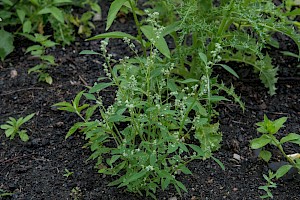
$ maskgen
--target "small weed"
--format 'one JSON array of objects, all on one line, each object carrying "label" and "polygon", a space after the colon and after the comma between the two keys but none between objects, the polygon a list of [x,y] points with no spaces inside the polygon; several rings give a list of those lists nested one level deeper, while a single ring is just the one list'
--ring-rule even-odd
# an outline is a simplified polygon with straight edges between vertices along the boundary
[{"label": "small weed", "polygon": [[17,135],[19,135],[20,139],[25,142],[29,140],[29,136],[27,135],[27,131],[25,130],[20,130],[20,126],[21,126],[32,118],[35,114],[36,113],[32,113],[24,118],[22,117],[18,119],[12,118],[14,117],[9,117],[9,120],[5,122],[7,123],[2,125],[1,124],[0,128],[4,130],[5,130],[5,135],[11,139],[15,139],[13,138]]},{"label": "small weed", "polygon": [[299,153],[288,155],[285,152],[283,148],[283,144],[287,142],[294,143],[300,145],[300,135],[295,133],[289,133],[287,136],[283,137],[279,140],[275,137],[275,134],[278,133],[279,129],[283,127],[285,122],[286,122],[287,118],[285,117],[280,118],[274,121],[269,120],[265,114],[263,122],[259,122],[256,124],[260,127],[256,128],[258,132],[262,133],[262,136],[251,141],[250,145],[252,149],[261,149],[259,156],[262,159],[267,162],[269,162],[272,156],[272,153],[266,149],[266,145],[272,145],[277,147],[280,151],[282,155],[289,163],[289,164],[281,166],[276,172],[275,174],[269,170],[269,176],[265,175],[264,176],[268,183],[264,186],[258,187],[268,193],[260,198],[268,198],[268,197],[272,198],[273,196],[269,188],[275,188],[277,184],[271,181],[275,178],[278,179],[285,175],[292,168],[296,168],[300,173],[300,158]]},{"label": "small weed", "polygon": [[72,189],[70,195],[73,200],[80,200],[82,196],[82,192],[80,188],[78,186]]},{"label": "small weed", "polygon": [[63,176],[68,178],[69,177],[72,175],[73,175],[74,172],[71,172],[67,169],[65,169],[65,174],[64,172]]}]

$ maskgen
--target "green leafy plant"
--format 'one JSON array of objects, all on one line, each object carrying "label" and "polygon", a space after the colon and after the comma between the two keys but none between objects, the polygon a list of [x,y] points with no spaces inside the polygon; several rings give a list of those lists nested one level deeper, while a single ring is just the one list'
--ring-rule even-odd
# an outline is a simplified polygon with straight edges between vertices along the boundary
[{"label": "green leafy plant", "polygon": [[265,114],[263,122],[259,122],[256,124],[260,127],[256,130],[262,134],[262,136],[251,141],[250,145],[252,149],[261,149],[260,154],[259,152],[259,157],[263,159],[264,161],[269,162],[272,156],[272,153],[266,149],[266,145],[272,145],[277,147],[281,153],[284,158],[289,162],[289,164],[281,166],[275,173],[269,172],[269,176],[264,175],[264,177],[268,182],[268,185],[259,187],[259,189],[265,190],[268,193],[264,196],[261,198],[273,197],[271,191],[268,189],[276,187],[276,183],[270,181],[274,178],[278,179],[285,175],[291,168],[296,168],[300,173],[300,155],[299,153],[288,155],[285,152],[283,148],[283,144],[289,142],[300,145],[300,135],[295,133],[289,133],[287,136],[283,137],[279,140],[275,137],[275,134],[278,133],[279,129],[283,127],[285,122],[286,122],[287,118],[285,117],[280,118],[274,121],[269,120]]},{"label": "green leafy plant", "polygon": [[[81,0],[77,1],[71,0],[32,0],[28,1],[22,0],[6,0],[0,2],[1,9],[0,14],[1,19],[0,24],[0,57],[3,62],[5,57],[11,53],[14,49],[13,43],[15,35],[22,35],[31,40],[40,44],[29,46],[26,52],[30,52],[34,56],[40,58],[41,63],[30,69],[28,72],[39,72],[39,81],[44,81],[50,84],[53,82],[52,77],[47,72],[48,67],[56,65],[54,57],[49,55],[45,55],[46,48],[52,47],[57,44],[68,45],[75,39],[74,31],[77,26],[78,30],[78,34],[87,36],[89,37],[94,26],[91,20],[94,15],[101,15],[101,10],[96,0]],[[83,7],[87,5],[92,9],[82,14],[81,18],[72,14],[71,9],[73,7]],[[55,42],[50,41],[48,36],[44,36],[44,26],[50,25],[52,29],[52,35],[54,38]],[[15,30],[13,31],[6,31],[5,29]],[[13,28],[18,26],[20,28]]]},{"label": "green leafy plant", "polygon": [[22,117],[18,119],[12,118],[14,117],[9,117],[9,120],[5,122],[7,123],[2,125],[1,124],[0,128],[4,130],[5,130],[5,135],[11,139],[15,139],[13,138],[17,135],[19,135],[20,139],[25,142],[29,140],[29,136],[27,135],[27,131],[25,130],[20,130],[20,127],[25,123],[31,119],[35,114],[36,113],[33,113],[29,115],[23,118],[24,117]]},{"label": "green leafy plant", "polygon": [[[278,48],[280,44],[271,36],[276,32],[282,33],[295,41],[299,50],[300,42],[299,35],[294,29],[293,23],[282,11],[281,7],[276,7],[272,1],[266,0],[253,1],[245,0],[238,1],[232,0],[221,1],[219,5],[211,0],[179,0],[177,1],[165,0],[163,1],[151,1],[154,6],[159,5],[160,10],[164,10],[166,16],[162,15],[162,20],[168,25],[176,27],[177,31],[172,33],[176,47],[173,53],[180,65],[173,71],[186,78],[197,78],[201,76],[205,70],[205,66],[201,62],[198,53],[201,52],[205,54],[209,60],[218,59],[218,62],[213,66],[215,70],[223,68],[233,75],[238,77],[234,70],[225,63],[244,63],[248,66],[253,67],[254,71],[258,74],[263,84],[268,88],[271,95],[275,94],[278,68],[272,65],[272,61],[268,54],[263,52],[264,49],[271,48]],[[221,47],[219,52],[215,52],[215,47],[217,43]]]},{"label": "green leafy plant", "polygon": [[67,169],[65,169],[65,174],[64,172],[63,176],[68,178],[69,177],[75,173],[73,172],[72,172]]},{"label": "green leafy plant", "polygon": [[47,73],[47,69],[48,69],[52,66],[56,65],[54,56],[45,54],[46,48],[52,47],[56,45],[56,43],[48,39],[51,36],[46,36],[39,34],[34,34],[34,36],[27,34],[21,34],[26,37],[32,41],[33,41],[40,44],[38,45],[33,45],[29,47],[26,49],[26,53],[30,53],[33,56],[40,59],[41,62],[28,70],[28,74],[34,72],[39,74],[39,76],[38,80],[41,81],[49,83],[47,84],[52,84],[53,80],[49,73]]}]

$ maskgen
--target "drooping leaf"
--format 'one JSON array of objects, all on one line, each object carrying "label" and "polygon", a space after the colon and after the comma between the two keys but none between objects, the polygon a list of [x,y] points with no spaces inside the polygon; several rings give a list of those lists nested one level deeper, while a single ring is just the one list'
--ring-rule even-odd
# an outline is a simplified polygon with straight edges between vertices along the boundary
[{"label": "drooping leaf", "polygon": [[2,29],[0,31],[0,57],[3,62],[5,58],[5,57],[11,53],[14,49],[14,45],[13,44],[14,38],[12,34]]},{"label": "drooping leaf", "polygon": [[107,15],[106,31],[109,29],[117,15],[117,14],[121,8],[127,0],[114,0],[109,9],[108,16]]}]

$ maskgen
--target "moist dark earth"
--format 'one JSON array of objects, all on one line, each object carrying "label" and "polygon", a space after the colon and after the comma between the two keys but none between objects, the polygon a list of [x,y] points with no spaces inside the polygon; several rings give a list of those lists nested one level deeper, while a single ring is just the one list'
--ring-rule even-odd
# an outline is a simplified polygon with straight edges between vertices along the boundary
[{"label": "moist dark earth", "polygon": [[[5,137],[4,131],[0,130],[0,189],[14,194],[2,199],[36,200],[45,199],[83,199],[87,200],[100,199],[146,199],[137,195],[128,193],[122,188],[110,187],[106,186],[114,178],[98,174],[93,161],[87,161],[90,154],[89,149],[82,148],[85,142],[81,134],[76,134],[65,141],[65,136],[69,128],[79,120],[76,115],[51,108],[53,104],[63,101],[71,101],[79,91],[84,90],[86,85],[91,86],[99,77],[104,75],[101,58],[94,56],[79,55],[80,51],[88,49],[99,51],[100,41],[86,41],[78,36],[76,42],[64,48],[59,46],[48,51],[55,56],[58,64],[49,71],[54,79],[52,86],[37,81],[37,75],[27,73],[28,69],[39,61],[23,53],[30,43],[23,39],[15,40],[16,50],[5,61],[0,64],[0,124],[4,123],[10,116],[18,118],[35,112],[36,116],[22,127],[28,131],[30,140],[24,143],[18,137],[11,141]],[[239,106],[229,102],[223,102],[216,108],[219,113],[217,120],[221,123],[220,129],[223,134],[222,148],[214,154],[226,167],[225,171],[221,170],[220,166],[211,160],[195,161],[187,165],[194,174],[187,176],[182,174],[177,177],[187,186],[188,191],[180,197],[172,187],[168,190],[157,192],[157,199],[189,199],[193,200],[216,199],[258,199],[264,193],[257,188],[266,183],[262,175],[268,171],[268,165],[262,161],[258,160],[254,152],[249,147],[249,141],[259,136],[257,132],[255,123],[262,120],[265,113],[270,119],[276,119],[284,116],[289,117],[285,128],[280,131],[280,137],[290,132],[300,133],[300,69],[296,66],[300,63],[294,58],[284,56],[279,52],[288,50],[298,54],[296,45],[286,37],[277,34],[273,36],[280,42],[280,49],[266,49],[273,60],[273,64],[279,68],[279,79],[277,85],[277,94],[273,96],[268,95],[267,90],[260,82],[249,67],[235,64],[235,69],[240,76],[240,80],[235,78],[223,71],[218,71],[225,83],[232,83],[246,105],[244,113]],[[275,199],[300,199],[300,180],[298,176],[290,175],[276,182],[278,187],[272,190]],[[131,16],[127,15],[117,19],[112,29],[135,34],[134,24]],[[121,40],[111,40],[108,51],[117,58],[121,58],[130,51]],[[110,3],[103,3],[103,21],[95,22],[96,28],[94,34],[104,33],[105,24],[105,16]],[[107,105],[112,102],[114,97],[114,90],[108,90],[102,93],[104,101]],[[295,153],[300,151],[299,146],[285,146],[287,153]],[[274,149],[275,158],[274,163],[283,160]],[[66,169],[73,173],[70,177],[63,176]],[[15,69],[18,74],[12,73]]]}]

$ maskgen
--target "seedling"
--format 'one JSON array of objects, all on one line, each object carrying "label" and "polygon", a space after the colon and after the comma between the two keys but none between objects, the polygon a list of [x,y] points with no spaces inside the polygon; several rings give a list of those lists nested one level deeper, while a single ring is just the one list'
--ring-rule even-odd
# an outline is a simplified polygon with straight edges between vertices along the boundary
[{"label": "seedling", "polygon": [[65,169],[65,174],[64,172],[63,176],[68,178],[69,177],[72,175],[73,175],[74,172],[71,172],[67,169]]},{"label": "seedling", "polygon": [[0,128],[4,130],[5,130],[5,135],[11,139],[15,139],[13,138],[17,135],[19,135],[20,139],[25,142],[29,140],[29,137],[26,130],[20,130],[20,127],[25,123],[31,119],[35,114],[36,113],[32,113],[24,118],[22,117],[18,119],[12,118],[14,117],[9,117],[9,120],[5,122],[7,123],[2,125],[1,124]]},{"label": "seedling", "polygon": [[277,147],[280,151],[283,156],[289,163],[289,164],[281,166],[275,173],[269,172],[269,176],[264,175],[264,177],[269,183],[265,186],[258,187],[268,193],[260,198],[268,198],[273,196],[269,188],[273,188],[276,187],[276,183],[272,182],[273,177],[274,178],[278,179],[285,175],[290,169],[294,167],[300,172],[300,161],[299,154],[297,153],[289,155],[286,154],[283,148],[283,144],[287,142],[294,143],[300,145],[300,135],[293,133],[289,133],[287,136],[283,137],[279,140],[274,136],[277,134],[280,128],[285,127],[283,125],[286,121],[288,117],[283,117],[278,119],[274,121],[269,120],[265,114],[263,122],[259,122],[256,124],[260,127],[256,130],[262,134],[262,136],[251,141],[250,145],[252,149],[261,149],[260,154],[259,152],[259,157],[263,159],[264,161],[269,162],[272,156],[272,153],[266,149],[266,145],[272,145]]}]

